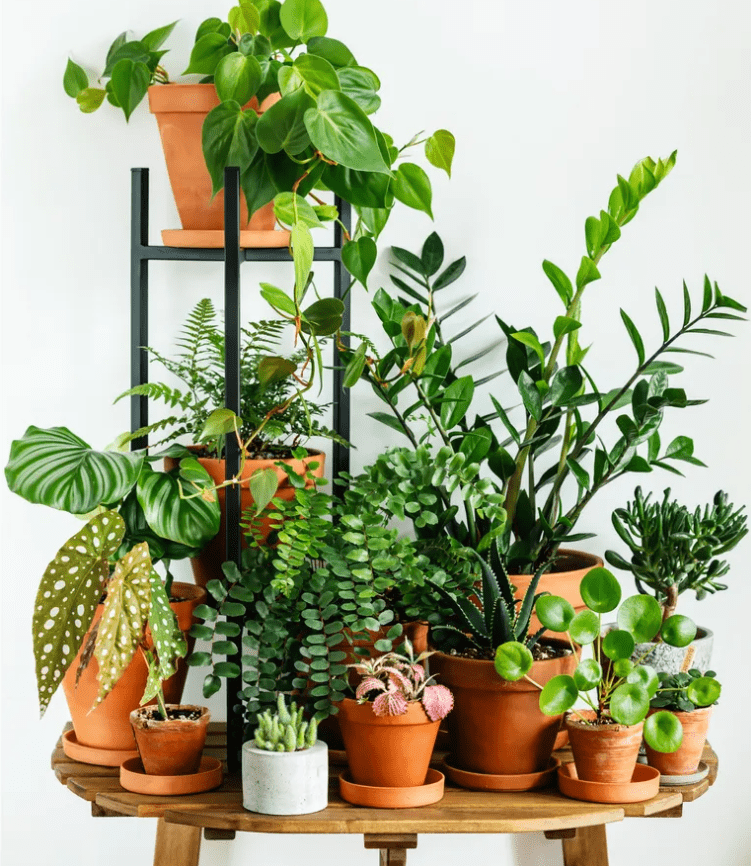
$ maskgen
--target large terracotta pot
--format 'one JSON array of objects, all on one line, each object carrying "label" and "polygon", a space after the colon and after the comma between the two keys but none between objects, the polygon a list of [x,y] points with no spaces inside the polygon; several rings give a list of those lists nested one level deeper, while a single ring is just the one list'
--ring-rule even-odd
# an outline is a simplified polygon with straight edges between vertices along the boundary
[{"label": "large terracotta pot", "polygon": [[[138,707],[146,686],[147,668],[141,653],[137,651],[132,661],[105,700],[90,712],[99,689],[98,674],[99,668],[96,658],[92,657],[76,685],[76,678],[81,652],[80,648],[62,682],[78,743],[92,749],[130,750],[134,749],[134,739],[129,717],[131,712]],[[206,592],[201,588],[187,583],[173,582],[172,595],[184,599],[170,604],[177,617],[181,630],[187,633],[194,621],[193,610],[206,599]],[[179,703],[187,674],[185,660],[181,658],[176,674],[163,685],[167,703]],[[99,621],[104,607],[99,604],[91,627]],[[192,651],[195,639],[188,637],[188,652]],[[81,646],[86,645],[88,633]]]},{"label": "large terracotta pot", "polygon": [[[447,718],[451,753],[454,765],[468,771],[497,775],[515,775],[539,772],[547,767],[561,722],[561,716],[547,716],[539,710],[539,689],[527,680],[507,682],[498,675],[492,661],[463,658],[438,652],[430,658],[430,674],[437,674],[437,681],[451,690],[454,696],[454,709]],[[543,687],[554,675],[572,674],[578,663],[578,657],[572,653],[558,658],[536,661],[528,676]]]},{"label": "large terracotta pot", "polygon": [[[626,783],[631,781],[642,740],[643,722],[629,726],[617,724],[594,725],[583,722],[571,712],[565,719],[577,772],[578,778],[585,781],[604,783]],[[593,710],[577,710],[578,715],[590,722],[597,716]]]},{"label": "large terracotta pot", "polygon": [[[220,103],[213,84],[170,84],[151,86],[148,90],[149,108],[157,119],[170,181],[183,229],[190,230],[224,230],[224,195],[222,190],[212,201],[212,182],[204,161],[202,146],[202,127],[207,114]],[[271,203],[253,214],[249,227],[246,203],[241,195],[241,227],[259,231],[273,230],[275,219]],[[254,108],[259,114],[280,98],[280,93],[270,94],[261,106],[253,99],[244,108]]]},{"label": "large terracotta pot", "polygon": [[[204,588],[211,579],[223,579],[221,564],[226,561],[226,487],[216,491],[221,513],[219,532],[203,549],[197,557],[192,558],[191,563],[196,584]],[[278,459],[253,459],[247,458],[243,468],[241,490],[241,512],[253,506],[253,500],[249,487],[249,478],[255,471],[272,468],[276,471],[280,486],[275,495],[285,501],[293,500],[295,489],[289,483],[288,476],[277,465]],[[287,459],[282,462],[289,464],[293,471],[303,475],[310,471],[317,478],[323,478],[325,466],[325,455],[321,452],[311,452],[303,460]],[[226,461],[221,459],[198,457],[199,462],[208,472],[215,484],[224,483],[226,472]],[[272,529],[272,522],[266,518],[262,523],[260,531],[265,541]],[[165,469],[169,471],[178,465],[178,461],[172,458],[165,458]],[[314,471],[307,468],[314,462],[318,464]],[[245,538],[241,535],[242,547],[248,547]]]},{"label": "large terracotta pot", "polygon": [[[657,752],[645,743],[645,747],[649,765],[659,770],[662,775],[690,775],[697,771],[705,745],[710,718],[714,707],[710,706],[697,709],[691,712],[687,712],[668,710],[676,716],[683,726],[683,741],[678,750],[672,753],[665,753]],[[653,708],[649,714],[659,711]]]},{"label": "large terracotta pot", "polygon": [[[553,595],[560,596],[572,604],[577,613],[585,608],[579,589],[580,582],[587,572],[593,568],[603,566],[603,560],[598,556],[585,552],[561,548],[558,553],[559,557],[555,565],[555,570],[543,573],[537,588],[538,593],[546,591]],[[516,587],[515,597],[522,598],[534,575],[510,575],[510,579]],[[536,631],[542,626],[534,613],[530,622],[530,634]]]},{"label": "large terracotta pot", "polygon": [[371,703],[358,704],[355,700],[346,698],[340,703],[338,716],[344,740],[352,781],[359,785],[378,787],[417,787],[425,783],[431,757],[440,722],[430,720],[420,702],[411,702],[406,714],[395,716],[376,716]]},{"label": "large terracotta pot", "polygon": [[[144,770],[147,775],[170,776],[193,774],[198,770],[205,742],[210,714],[208,708],[191,705],[166,704],[168,719],[151,719],[151,708],[144,707],[131,711],[130,720]],[[184,718],[180,716],[196,714],[197,718]]]}]

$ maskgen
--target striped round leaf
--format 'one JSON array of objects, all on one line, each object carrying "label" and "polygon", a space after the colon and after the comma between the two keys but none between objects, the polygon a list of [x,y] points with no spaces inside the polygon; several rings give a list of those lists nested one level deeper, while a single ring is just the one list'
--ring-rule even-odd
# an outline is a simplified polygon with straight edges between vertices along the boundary
[{"label": "striped round leaf", "polygon": [[143,637],[151,607],[151,588],[150,577],[152,565],[147,542],[135,546],[132,550],[119,560],[107,586],[107,595],[99,625],[94,654],[99,665],[99,679],[100,687],[93,707],[98,706],[112,689],[130,663]]},{"label": "striped round leaf", "polygon": [[90,625],[105,582],[109,573],[108,558],[117,551],[125,531],[124,520],[115,512],[109,511],[95,516],[84,527],[62,546],[46,570],[38,590],[33,618],[33,641],[40,708],[40,713],[44,714],[50,700],[75,656]]},{"label": "striped round leaf", "polygon": [[43,429],[30,426],[22,438],[12,443],[9,463],[5,469],[6,480],[11,490],[31,502],[45,505],[75,514],[87,514],[101,505],[113,505],[126,496],[138,479],[144,455],[111,451],[96,451],[65,427]]},{"label": "striped round leaf", "polygon": [[149,673],[145,691],[141,701],[142,706],[156,696],[163,682],[176,672],[178,660],[187,653],[187,642],[184,635],[180,629],[174,612],[169,605],[169,599],[160,576],[153,569],[150,574],[151,594],[151,602],[148,620],[156,652],[156,660],[153,653],[149,653]]},{"label": "striped round leaf", "polygon": [[[220,522],[220,511],[216,496],[210,489],[213,485],[210,476],[203,469],[204,483],[200,484],[193,473],[191,483],[171,473],[154,472],[149,465],[144,465],[137,487],[137,498],[150,528],[159,536],[195,548],[201,548],[218,533]],[[197,494],[202,487],[207,498]],[[181,498],[180,489],[185,498]]]}]

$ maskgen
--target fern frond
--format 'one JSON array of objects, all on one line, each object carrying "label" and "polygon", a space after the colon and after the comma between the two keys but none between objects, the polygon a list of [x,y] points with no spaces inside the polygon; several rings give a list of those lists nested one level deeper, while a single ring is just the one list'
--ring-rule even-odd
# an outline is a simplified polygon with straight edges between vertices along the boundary
[{"label": "fern frond", "polygon": [[171,388],[163,383],[149,382],[129,389],[118,396],[114,403],[125,397],[136,396],[145,396],[153,400],[161,400],[171,408],[179,405],[182,409],[186,409],[191,403],[191,397],[176,389]]}]

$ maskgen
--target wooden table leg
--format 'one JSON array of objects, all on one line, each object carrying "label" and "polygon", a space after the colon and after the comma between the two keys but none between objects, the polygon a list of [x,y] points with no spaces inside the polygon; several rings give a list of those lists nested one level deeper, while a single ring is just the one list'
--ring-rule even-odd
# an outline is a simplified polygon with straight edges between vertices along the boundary
[{"label": "wooden table leg", "polygon": [[201,828],[192,826],[166,823],[163,818],[158,818],[154,859],[154,866],[198,866],[200,853],[201,839]]},{"label": "wooden table leg", "polygon": [[364,848],[369,849],[379,849],[379,866],[406,866],[407,849],[413,849],[417,847],[417,834],[364,834]]},{"label": "wooden table leg", "polygon": [[606,833],[606,825],[578,827],[574,836],[562,839],[564,866],[608,866],[607,840]]}]

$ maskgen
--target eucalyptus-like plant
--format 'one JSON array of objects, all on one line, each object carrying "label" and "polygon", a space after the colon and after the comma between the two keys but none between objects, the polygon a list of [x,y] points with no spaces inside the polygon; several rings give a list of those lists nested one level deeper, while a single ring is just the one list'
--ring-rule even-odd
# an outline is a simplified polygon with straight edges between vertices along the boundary
[{"label": "eucalyptus-like plant", "polygon": [[[581,660],[573,675],[556,675],[542,688],[529,677],[533,661],[531,652],[519,642],[504,643],[497,648],[495,660],[496,671],[504,680],[515,681],[525,678],[541,689],[539,701],[540,710],[547,715],[558,715],[570,710],[577,715],[574,705],[580,697],[594,713],[593,725],[611,724],[634,725],[646,719],[643,732],[646,742],[658,751],[673,752],[680,746],[683,734],[680,722],[671,713],[659,712],[647,717],[651,700],[660,692],[660,680],[656,671],[638,659],[632,660],[636,643],[660,639],[674,647],[688,646],[696,635],[696,625],[687,617],[676,614],[663,621],[661,608],[652,596],[636,595],[621,601],[621,589],[615,577],[606,568],[594,568],[582,579],[580,590],[586,608],[577,614],[569,602],[559,597],[547,595],[537,599],[535,611],[543,626],[551,631],[566,634],[573,649],[576,644],[594,647],[593,657]],[[617,609],[617,629],[610,630],[602,639],[602,615]],[[697,698],[709,694],[701,684],[694,692]]]},{"label": "eucalyptus-like plant", "polygon": [[644,496],[641,487],[636,487],[633,501],[613,512],[612,521],[617,533],[631,551],[630,562],[615,551],[607,550],[604,556],[612,566],[632,572],[640,594],[651,591],[662,607],[665,619],[675,612],[680,594],[693,589],[698,600],[728,587],[719,580],[729,571],[729,564],[718,557],[732,550],[748,532],[743,506],[736,509],[723,491],[717,491],[711,504],[697,507],[693,512],[676,500],[670,500],[670,487],[665,490],[661,501],[650,501],[651,493]]},{"label": "eucalyptus-like plant", "polygon": [[[400,293],[399,300],[381,289],[372,301],[391,346],[382,357],[369,339],[347,353],[346,385],[365,377],[390,411],[373,416],[406,435],[414,448],[426,437],[488,469],[504,499],[507,521],[500,538],[502,559],[511,573],[533,573],[562,544],[591,536],[573,531],[583,510],[602,488],[630,472],[649,472],[656,468],[677,472],[675,461],[704,465],[694,455],[693,440],[682,434],[664,446],[658,433],[666,409],[692,406],[705,401],[689,399],[683,389],[671,386],[671,377],[682,372],[674,353],[703,354],[684,344],[691,335],[730,335],[710,326],[717,320],[739,320],[745,309],[706,277],[698,310],[685,283],[683,287],[683,317],[673,324],[661,291],[655,290],[655,305],[663,337],[649,349],[629,313],[619,312],[637,359],[633,370],[620,385],[606,387],[586,363],[588,349],[581,347],[584,292],[600,278],[601,261],[646,198],[674,168],[675,152],[666,159],[638,161],[627,179],[619,175],[606,209],[585,221],[586,251],[574,280],[549,260],[542,266],[562,305],[561,315],[555,316],[547,339],[531,327],[518,328],[496,316],[496,322],[507,344],[505,370],[487,366],[486,346],[462,358],[457,351],[460,338],[482,320],[448,338],[443,322],[472,301],[472,295],[439,307],[443,290],[464,271],[463,258],[443,269],[443,246],[437,236],[430,236],[418,255],[396,247],[393,251],[400,276],[392,278]],[[472,414],[475,388],[495,378],[501,371],[513,394],[491,396],[493,412]],[[468,518],[460,542],[479,550],[489,546],[487,522]],[[484,356],[486,368],[480,378],[465,371],[464,367]],[[609,442],[606,421],[615,420],[618,435]]]}]

